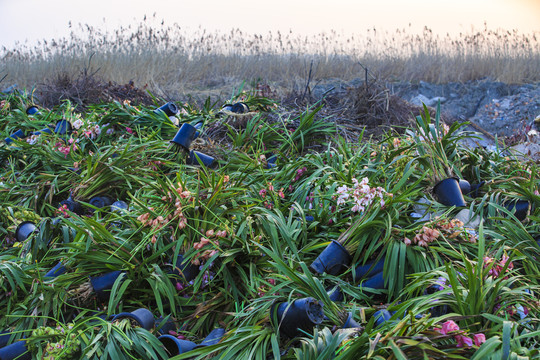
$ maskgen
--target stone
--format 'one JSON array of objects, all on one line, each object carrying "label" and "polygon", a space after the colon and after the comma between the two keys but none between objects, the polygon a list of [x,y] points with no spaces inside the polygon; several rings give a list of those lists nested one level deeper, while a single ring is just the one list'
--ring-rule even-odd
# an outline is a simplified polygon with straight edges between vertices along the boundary
[{"label": "stone", "polygon": [[476,215],[468,209],[462,209],[455,217],[456,219],[461,221],[463,222],[465,227],[468,228],[474,229],[478,229],[479,226],[482,219],[479,215]]}]

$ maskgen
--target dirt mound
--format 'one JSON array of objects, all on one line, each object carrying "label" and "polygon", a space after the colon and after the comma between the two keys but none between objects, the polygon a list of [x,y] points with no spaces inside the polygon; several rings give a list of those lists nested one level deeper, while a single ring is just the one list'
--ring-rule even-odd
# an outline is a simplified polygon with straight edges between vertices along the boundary
[{"label": "dirt mound", "polygon": [[67,73],[60,73],[54,78],[48,80],[37,86],[35,94],[40,104],[45,107],[52,107],[58,105],[65,100],[69,100],[76,106],[77,110],[81,111],[91,104],[97,104],[106,102],[127,100],[134,104],[140,104],[149,105],[153,104],[153,100],[146,90],[146,85],[143,89],[135,87],[132,81],[126,84],[121,85],[108,81],[103,80],[94,73],[90,73],[85,68],[78,76],[73,76]]}]

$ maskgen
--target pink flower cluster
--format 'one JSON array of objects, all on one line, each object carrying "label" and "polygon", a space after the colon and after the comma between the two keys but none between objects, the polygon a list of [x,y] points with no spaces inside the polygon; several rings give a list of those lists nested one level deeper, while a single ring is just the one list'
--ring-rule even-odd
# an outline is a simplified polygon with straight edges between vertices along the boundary
[{"label": "pink flower cluster", "polygon": [[[141,222],[143,226],[149,226],[158,231],[171,221],[178,218],[178,228],[183,230],[187,225],[187,219],[183,213],[181,199],[188,199],[188,201],[193,201],[192,195],[190,191],[184,190],[181,184],[178,184],[178,188],[175,189],[178,197],[174,196],[169,192],[160,199],[163,201],[174,203],[175,211],[171,214],[165,217],[159,215],[154,219],[150,219],[150,213],[144,213],[136,219]],[[157,240],[157,237],[155,233],[150,241],[154,244]],[[153,211],[152,206],[149,210]]]},{"label": "pink flower cluster", "polygon": [[73,151],[77,149],[78,148],[76,144],[75,145],[75,140],[72,138],[71,137],[68,141],[70,145],[65,147],[63,142],[57,142],[55,145],[55,149],[65,155],[65,158],[67,158],[67,156],[73,149]]},{"label": "pink flower cluster", "polygon": [[464,335],[464,333],[454,321],[449,320],[442,324],[442,328],[434,328],[435,331],[443,335],[453,335],[457,343],[457,347],[470,347],[474,344],[475,346],[479,346],[486,341],[485,335],[482,333],[475,334],[472,339],[469,337]]},{"label": "pink flower cluster", "polygon": [[88,130],[86,130],[83,132],[85,136],[91,139],[94,139],[101,134],[101,128],[97,124],[93,126],[90,126]]},{"label": "pink flower cluster", "polygon": [[307,171],[307,167],[303,167],[297,170],[295,177],[293,180],[293,182],[296,182],[300,180],[304,175]]},{"label": "pink flower cluster", "polygon": [[437,240],[440,234],[438,230],[427,227],[428,226],[423,226],[422,231],[416,234],[412,241],[406,237],[404,239],[404,243],[407,245],[411,245],[412,243],[417,244],[424,247],[428,247],[428,244]]},{"label": "pink flower cluster", "polygon": [[[495,278],[499,277],[509,259],[509,258],[505,253],[500,261],[496,260],[487,256],[484,257],[484,268],[485,268],[489,267],[493,262],[494,264],[489,271],[489,276],[491,276]],[[507,272],[513,269],[513,264],[514,263],[510,262],[507,267],[506,272]],[[504,278],[505,280],[509,277],[505,276]]]},{"label": "pink flower cluster", "polygon": [[[215,231],[212,229],[206,231],[205,236],[201,237],[199,242],[194,243],[193,247],[197,250],[201,249],[207,245],[210,245],[215,247],[219,247],[219,241],[215,238],[225,238],[227,235],[227,230],[221,230]],[[197,253],[192,260],[192,264],[196,265],[200,265],[219,252],[216,250],[210,250],[208,249],[201,253]],[[209,240],[214,239],[216,240]]]},{"label": "pink flower cluster", "polygon": [[[283,191],[284,189],[282,188],[278,191],[275,190],[273,185],[271,184],[273,183],[267,182],[267,187],[262,189],[259,191],[259,195],[264,199],[267,195],[271,195],[273,194],[278,196],[283,199],[285,196]],[[273,208],[273,202],[264,200],[263,204],[266,208],[271,209]]]},{"label": "pink flower cluster", "polygon": [[345,204],[351,199],[354,205],[351,209],[352,212],[363,212],[371,205],[375,198],[379,198],[381,207],[385,206],[384,194],[385,195],[392,197],[393,195],[385,191],[382,187],[372,188],[368,185],[368,178],[363,178],[360,183],[355,177],[352,180],[354,186],[350,188],[345,185],[337,188],[337,192],[339,195],[337,201],[337,205]]}]

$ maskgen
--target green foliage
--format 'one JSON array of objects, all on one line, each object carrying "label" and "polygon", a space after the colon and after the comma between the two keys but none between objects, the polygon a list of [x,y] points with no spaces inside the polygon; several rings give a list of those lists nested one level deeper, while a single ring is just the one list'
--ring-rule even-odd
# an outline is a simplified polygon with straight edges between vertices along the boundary
[{"label": "green foliage", "polygon": [[[90,106],[88,113],[77,114],[69,101],[33,120],[24,114],[27,98],[9,95],[9,111],[1,112],[0,132],[4,138],[20,127],[29,133],[64,118],[79,126],[70,136],[50,134],[0,144],[0,328],[12,334],[11,342],[26,336],[33,355],[44,358],[53,354],[46,344],[59,344],[70,350],[54,355],[68,359],[75,350],[88,359],[167,358],[156,327],[146,331],[128,320],[111,322],[111,315],[147,307],[156,318],[171,319],[174,333],[198,344],[216,327],[226,328],[226,336],[217,344],[173,357],[204,359],[331,359],[442,358],[534,357],[538,355],[539,205],[537,166],[507,160],[501,153],[464,148],[458,140],[471,134],[461,132],[458,123],[445,132],[437,114],[434,124],[428,112],[417,119],[417,129],[404,136],[387,135],[379,141],[362,138],[354,144],[337,137],[334,120],[321,117],[321,103],[288,117],[274,112],[273,101],[241,88],[231,96],[231,102],[245,101],[256,114],[246,115],[245,127],[215,116],[220,111],[209,98],[202,107],[184,103],[177,123],[202,124],[201,139],[192,146],[217,158],[214,169],[186,164],[184,152],[168,144],[178,129],[174,121],[146,107],[117,102]],[[447,169],[474,182],[486,180],[479,197],[466,196],[470,211],[483,219],[480,227],[473,229],[453,221],[459,209],[447,208],[433,201],[429,188],[433,177],[441,172],[431,166]],[[311,297],[323,305],[325,319],[298,338],[288,339],[269,313],[273,304]],[[333,240],[342,242],[352,259],[335,275],[315,273],[310,265]],[[436,331],[448,320],[456,321],[464,335],[486,334],[486,343],[458,348],[454,336]],[[357,268],[383,259],[384,288],[374,289],[363,286],[371,275],[356,277]],[[96,195],[126,202],[128,209],[98,208],[89,204]],[[528,200],[529,212],[522,222],[504,204],[515,199]],[[357,198],[371,194],[371,188],[384,194],[384,200],[361,209],[355,206]],[[37,230],[26,238],[16,239],[16,229],[22,221],[34,221]],[[121,273],[102,294],[94,287],[97,276]],[[372,315],[383,306],[393,313],[392,318],[378,327]],[[81,215],[59,207],[69,196],[83,207]],[[359,186],[341,201],[342,188],[351,189],[365,177],[369,190]],[[360,328],[340,330],[351,313]],[[328,293],[338,287],[345,301],[331,301]],[[411,216],[422,204],[426,205],[422,221]],[[45,276],[56,265],[64,267],[58,276]],[[208,134],[222,134],[222,143],[215,142]],[[276,155],[275,167],[268,164],[269,157]],[[445,315],[434,311],[447,306]],[[180,254],[185,262],[177,263]]]}]

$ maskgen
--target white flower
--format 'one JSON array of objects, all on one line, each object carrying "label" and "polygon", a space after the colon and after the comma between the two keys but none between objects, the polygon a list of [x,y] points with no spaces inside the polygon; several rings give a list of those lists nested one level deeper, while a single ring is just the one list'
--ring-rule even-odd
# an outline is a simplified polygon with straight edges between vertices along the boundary
[{"label": "white flower", "polygon": [[25,141],[28,143],[32,145],[36,143],[39,136],[37,135],[32,135]]},{"label": "white flower", "polygon": [[73,128],[78,129],[83,125],[83,123],[81,119],[78,119],[72,123]]},{"label": "white flower", "polygon": [[101,134],[101,130],[99,126],[100,125],[95,125],[93,131],[96,136],[99,136]]}]

